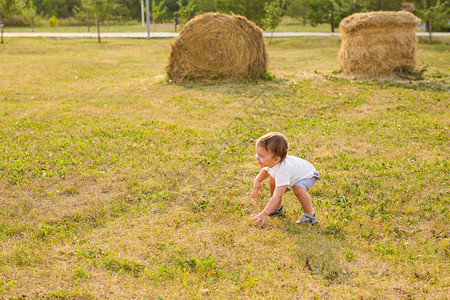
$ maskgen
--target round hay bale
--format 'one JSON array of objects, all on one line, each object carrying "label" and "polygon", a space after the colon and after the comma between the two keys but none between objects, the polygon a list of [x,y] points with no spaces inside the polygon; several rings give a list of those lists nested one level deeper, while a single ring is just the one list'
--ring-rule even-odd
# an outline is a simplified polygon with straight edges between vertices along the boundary
[{"label": "round hay bale", "polygon": [[168,71],[170,78],[176,81],[187,79],[203,79],[238,78],[260,78],[268,66],[268,56],[262,30],[243,16],[233,16],[216,13],[204,13],[187,22],[180,33],[172,43],[168,67]]},{"label": "round hay bale", "polygon": [[361,75],[364,77],[391,77],[398,73],[410,73],[415,71],[416,67],[416,37],[415,30],[420,23],[420,19],[411,13],[404,11],[399,12],[378,12],[360,13],[354,14],[342,20],[339,26],[341,33],[341,48],[339,54],[339,61],[341,69],[346,73]]}]

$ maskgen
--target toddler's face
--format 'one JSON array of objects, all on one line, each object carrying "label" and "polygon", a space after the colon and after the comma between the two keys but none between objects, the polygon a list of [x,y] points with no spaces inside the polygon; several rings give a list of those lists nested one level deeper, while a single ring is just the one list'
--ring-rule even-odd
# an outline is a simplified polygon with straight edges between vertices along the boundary
[{"label": "toddler's face", "polygon": [[261,168],[266,167],[272,167],[276,165],[280,160],[280,157],[274,157],[274,155],[262,147],[257,147],[256,150],[256,157],[255,155],[256,160]]}]

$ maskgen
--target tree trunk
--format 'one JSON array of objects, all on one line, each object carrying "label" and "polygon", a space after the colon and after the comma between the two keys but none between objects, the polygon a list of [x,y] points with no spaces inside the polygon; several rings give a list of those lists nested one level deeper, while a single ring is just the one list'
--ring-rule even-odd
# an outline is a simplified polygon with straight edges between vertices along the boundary
[{"label": "tree trunk", "polygon": [[432,42],[432,19],[430,15],[429,26],[429,44],[433,43]]},{"label": "tree trunk", "polygon": [[330,8],[331,12],[330,14],[330,18],[331,32],[334,32],[334,13],[332,5]]},{"label": "tree trunk", "polygon": [[154,32],[156,32],[156,22],[155,17],[155,13],[153,10],[152,14],[153,22]]},{"label": "tree trunk", "polygon": [[141,15],[142,23],[142,27],[145,27],[145,23],[144,8],[144,0],[141,0]]},{"label": "tree trunk", "polygon": [[271,45],[274,31],[274,27],[271,32],[271,37],[270,38],[269,45]]},{"label": "tree trunk", "polygon": [[3,21],[1,21],[5,18],[4,17],[0,11],[0,23],[1,39],[1,44],[3,44]]},{"label": "tree trunk", "polygon": [[95,20],[97,29],[98,37],[98,42],[101,43],[100,32],[100,27],[98,19],[97,12],[95,12]]},{"label": "tree trunk", "polygon": [[147,31],[147,39],[149,40],[151,39],[150,34],[150,28],[151,24],[150,17],[150,4],[149,0],[147,0],[145,1],[146,5],[146,15]]},{"label": "tree trunk", "polygon": [[88,11],[86,14],[86,19],[88,30],[89,33],[90,31],[90,16]]},{"label": "tree trunk", "polygon": [[334,23],[334,15],[332,12],[330,16],[331,32],[333,33],[335,32]]}]

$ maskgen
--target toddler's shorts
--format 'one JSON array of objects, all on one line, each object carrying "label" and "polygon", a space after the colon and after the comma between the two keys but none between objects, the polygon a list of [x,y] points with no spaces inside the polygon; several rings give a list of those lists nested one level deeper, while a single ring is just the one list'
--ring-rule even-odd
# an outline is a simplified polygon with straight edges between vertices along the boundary
[{"label": "toddler's shorts", "polygon": [[299,186],[306,190],[307,192],[319,179],[320,181],[319,172],[316,170],[314,173],[312,178],[301,179],[294,184],[295,186]]}]

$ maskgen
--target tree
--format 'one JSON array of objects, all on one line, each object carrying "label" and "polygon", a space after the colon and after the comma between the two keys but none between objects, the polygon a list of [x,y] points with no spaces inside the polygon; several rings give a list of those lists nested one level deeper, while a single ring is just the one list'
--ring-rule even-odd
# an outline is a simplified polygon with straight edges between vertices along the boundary
[{"label": "tree", "polygon": [[177,0],[165,0],[165,4],[167,8],[167,10],[166,14],[162,17],[168,20],[173,20],[173,18],[176,13],[179,9],[179,6]]},{"label": "tree", "polygon": [[447,17],[450,11],[446,5],[437,0],[433,5],[430,0],[421,0],[419,5],[415,10],[414,8],[414,13],[422,19],[422,20],[427,22],[427,27],[429,34],[429,42],[431,45],[432,39],[432,27],[434,22],[438,22]]},{"label": "tree", "polygon": [[[51,16],[53,15],[59,18],[75,17],[84,21],[85,16],[83,14],[83,4],[84,0],[33,0],[38,15],[47,16]],[[139,19],[140,15],[140,8],[138,0],[110,0],[108,2],[111,4],[111,8],[108,12],[107,19],[117,19],[121,18],[128,19],[132,18]],[[94,19],[93,15],[89,18]]]},{"label": "tree", "polygon": [[141,2],[143,2],[143,0],[117,0],[114,2],[118,5],[117,8],[121,7],[120,8],[122,13],[124,17],[129,18],[131,18],[137,20],[142,20]]},{"label": "tree", "polygon": [[202,13],[207,12],[215,12],[216,10],[216,1],[214,0],[196,0],[196,7],[198,11]]},{"label": "tree", "polygon": [[66,18],[74,15],[74,11],[73,11],[75,7],[81,7],[81,0],[34,0],[33,2],[36,9],[38,15],[46,16],[50,16],[54,15],[59,18]]},{"label": "tree", "polygon": [[336,14],[332,0],[305,0],[304,5],[308,8],[307,17],[310,21],[312,26],[316,26],[322,23],[327,23],[331,25],[331,31],[334,32],[335,28],[339,23],[338,18],[337,20]]},{"label": "tree", "polygon": [[91,20],[94,14],[93,0],[82,0],[80,9],[76,8],[75,16],[81,20],[82,19],[86,19],[86,23],[88,28],[88,32],[90,32],[91,22]]},{"label": "tree", "polygon": [[42,3],[42,8],[45,13],[46,16],[50,16],[61,17],[68,15],[67,8],[65,5],[65,1],[63,0],[43,0]]},{"label": "tree", "polygon": [[142,27],[145,27],[145,15],[144,17],[145,11],[144,4],[144,0],[140,0],[141,2],[141,15]]},{"label": "tree", "polygon": [[179,15],[178,21],[179,19],[180,28],[182,28],[187,21],[189,21],[195,10],[195,7],[194,0],[189,0],[187,4],[185,5],[183,5],[183,1],[182,0],[178,0],[179,10],[175,13]]},{"label": "tree", "polygon": [[286,15],[294,19],[298,19],[302,18],[304,27],[306,24],[306,17],[307,9],[304,4],[302,0],[292,0],[287,4]]},{"label": "tree", "polygon": [[154,31],[156,31],[156,20],[160,21],[161,16],[163,16],[166,12],[167,8],[165,6],[164,0],[162,0],[157,6],[155,0],[152,0],[151,4],[152,12],[152,16],[154,27]]},{"label": "tree", "polygon": [[25,24],[31,27],[32,31],[33,33],[36,21],[36,14],[37,16],[35,5],[34,7],[33,1],[29,1],[27,6],[24,7],[22,12]]},{"label": "tree", "polygon": [[112,9],[114,5],[113,4],[110,0],[91,0],[92,4],[92,8],[94,12],[94,15],[97,29],[98,37],[98,42],[101,43],[100,32],[100,21],[104,20],[106,17],[108,12]]},{"label": "tree", "polygon": [[0,26],[1,36],[0,40],[2,45],[3,43],[3,35],[4,27],[6,23],[8,18],[17,13],[19,13],[21,7],[23,7],[23,1],[21,0],[0,0]]},{"label": "tree", "polygon": [[228,13],[233,12],[232,13],[244,16],[255,23],[259,26],[263,26],[263,22],[265,14],[264,5],[271,0],[217,0],[216,5],[217,10],[224,13]]},{"label": "tree", "polygon": [[337,27],[342,19],[354,13],[363,11],[365,7],[363,2],[355,0],[305,0],[304,5],[308,8],[307,17],[310,21],[312,26],[316,26],[322,23],[326,23],[330,24],[332,33],[334,32],[336,27]]},{"label": "tree", "polygon": [[359,12],[366,11],[366,6],[364,2],[365,1],[351,0],[333,0],[333,4],[336,10],[339,22],[346,17],[355,13]]},{"label": "tree", "polygon": [[88,28],[88,32],[90,32],[90,28],[91,24],[90,22],[91,18],[91,10],[87,10],[86,8],[87,7],[82,5],[81,7],[74,7],[73,11],[74,15],[77,19],[81,21],[85,21]]},{"label": "tree", "polygon": [[270,44],[272,43],[273,33],[275,29],[280,23],[284,12],[285,0],[274,0],[273,2],[267,3],[264,5],[266,13],[265,16],[263,23],[265,28],[267,28],[271,30],[271,35],[269,43]]},{"label": "tree", "polygon": [[401,3],[406,1],[402,0],[368,0],[367,6],[368,10],[373,11],[389,11],[393,10],[396,11],[400,10],[402,5]]},{"label": "tree", "polygon": [[[110,11],[114,8],[116,4],[110,0],[83,0],[82,3],[82,9],[85,11],[86,15],[91,17],[93,14],[95,21],[97,30],[98,38],[98,42],[101,43],[100,30],[100,21],[104,20],[107,16]],[[88,19],[88,23],[89,25],[89,21]]]},{"label": "tree", "polygon": [[235,14],[239,14],[245,16],[244,7],[240,2],[239,0],[216,0],[216,8],[219,12],[228,14],[231,12]]}]

